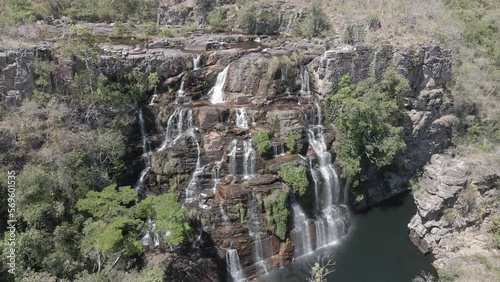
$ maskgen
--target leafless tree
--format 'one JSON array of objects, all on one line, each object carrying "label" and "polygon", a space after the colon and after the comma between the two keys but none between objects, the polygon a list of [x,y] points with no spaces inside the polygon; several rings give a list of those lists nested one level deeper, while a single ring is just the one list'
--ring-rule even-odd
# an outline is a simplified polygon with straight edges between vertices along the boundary
[{"label": "leafless tree", "polygon": [[318,256],[316,262],[310,265],[310,277],[306,279],[309,282],[327,282],[326,278],[327,276],[335,271],[335,261],[332,255],[330,254],[324,254]]}]

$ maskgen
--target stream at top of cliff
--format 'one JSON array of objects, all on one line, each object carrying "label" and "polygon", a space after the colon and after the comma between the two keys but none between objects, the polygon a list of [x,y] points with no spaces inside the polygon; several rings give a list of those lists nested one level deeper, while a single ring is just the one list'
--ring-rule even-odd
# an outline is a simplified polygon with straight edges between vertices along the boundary
[{"label": "stream at top of cliff", "polygon": [[436,271],[431,264],[433,260],[432,255],[423,255],[409,239],[407,225],[416,210],[412,195],[406,193],[383,202],[366,212],[356,214],[351,217],[352,223],[349,233],[336,244],[325,247],[297,260],[294,264],[275,271],[260,279],[265,282],[285,282],[305,281],[309,276],[311,265],[315,263],[319,255],[326,253],[332,255],[335,260],[334,272],[327,277],[328,282],[397,282],[410,281],[422,271],[436,275]]}]

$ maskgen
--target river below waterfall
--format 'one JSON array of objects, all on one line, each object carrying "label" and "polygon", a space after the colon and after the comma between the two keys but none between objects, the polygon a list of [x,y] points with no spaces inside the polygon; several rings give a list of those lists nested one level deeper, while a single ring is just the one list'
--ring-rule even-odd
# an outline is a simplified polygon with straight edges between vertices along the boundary
[{"label": "river below waterfall", "polygon": [[332,282],[400,282],[409,281],[422,271],[436,273],[431,264],[434,258],[430,255],[423,255],[409,239],[407,225],[411,218],[416,213],[416,207],[410,194],[405,194],[383,202],[366,212],[353,215],[351,218],[352,222],[350,232],[338,244],[325,247],[307,256],[299,258],[295,264],[273,272],[260,279],[265,282],[273,282],[284,281],[291,282],[305,281],[309,274],[310,265],[314,263],[319,255],[326,253],[332,254],[336,262],[335,272],[329,275],[327,281]]}]

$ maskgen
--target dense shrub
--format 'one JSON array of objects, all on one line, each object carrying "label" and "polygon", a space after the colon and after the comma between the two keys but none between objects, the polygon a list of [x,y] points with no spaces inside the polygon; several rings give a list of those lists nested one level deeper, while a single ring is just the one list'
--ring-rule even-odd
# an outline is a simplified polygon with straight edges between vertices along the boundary
[{"label": "dense shrub", "polygon": [[285,183],[290,186],[297,195],[302,196],[306,193],[309,183],[307,176],[307,168],[303,165],[297,165],[297,166],[290,164],[284,164],[280,166],[279,173],[280,176]]},{"label": "dense shrub", "polygon": [[215,31],[220,32],[225,30],[228,24],[227,21],[226,16],[227,12],[226,9],[222,8],[223,7],[218,7],[210,12],[207,19],[209,24],[214,30]]},{"label": "dense shrub", "polygon": [[266,213],[267,227],[277,236],[282,240],[286,240],[287,229],[287,225],[289,213],[288,202],[288,192],[281,190],[274,190],[272,194],[268,196],[263,199]]},{"label": "dense shrub", "polygon": [[299,153],[301,152],[303,148],[303,144],[301,143],[302,137],[302,132],[300,131],[295,130],[293,131],[288,132],[285,138],[285,142],[287,147],[290,151],[292,153]]},{"label": "dense shrub", "polygon": [[271,144],[269,139],[269,135],[264,131],[263,130],[259,130],[255,138],[255,142],[257,143],[257,151],[263,156],[268,154],[270,147],[271,149]]},{"label": "dense shrub", "polygon": [[329,18],[326,14],[323,9],[323,4],[321,0],[314,0],[310,9],[307,10],[306,16],[304,20],[302,21],[295,22],[294,31],[298,36],[309,38],[316,37],[322,37],[327,35],[327,33],[334,33],[332,25]]}]

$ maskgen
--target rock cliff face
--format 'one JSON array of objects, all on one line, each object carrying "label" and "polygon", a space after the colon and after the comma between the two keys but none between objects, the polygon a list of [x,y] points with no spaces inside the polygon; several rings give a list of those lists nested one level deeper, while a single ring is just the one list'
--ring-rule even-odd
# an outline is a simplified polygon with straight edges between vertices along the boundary
[{"label": "rock cliff face", "polygon": [[[145,135],[151,143],[150,166],[144,169],[143,183],[139,184],[139,197],[171,191],[177,194],[179,200],[194,218],[198,227],[195,243],[218,259],[208,262],[200,255],[193,259],[200,265],[211,264],[207,269],[219,271],[229,249],[236,250],[245,276],[251,278],[292,262],[296,245],[291,215],[285,219],[286,231],[281,239],[273,226],[274,217],[271,206],[276,205],[280,196],[284,195],[290,205],[289,188],[278,175],[279,165],[285,163],[308,164],[302,156],[314,156],[314,151],[308,142],[305,129],[312,118],[318,116],[318,102],[328,94],[334,92],[341,77],[348,72],[355,82],[370,77],[378,81],[386,69],[392,65],[409,80],[412,90],[405,98],[407,117],[403,122],[408,136],[407,163],[402,169],[385,171],[381,177],[377,171],[367,177],[377,180],[369,191],[364,205],[374,204],[406,189],[402,184],[413,171],[426,163],[432,154],[439,152],[448,146],[453,116],[449,115],[450,100],[444,86],[450,77],[450,53],[437,47],[411,49],[388,46],[358,46],[340,47],[323,53],[320,46],[310,49],[308,56],[294,49],[270,48],[264,51],[244,36],[215,37],[206,41],[159,41],[140,48],[102,45],[102,55],[96,67],[109,78],[119,78],[125,72],[136,70],[146,73],[156,72],[162,80],[154,99],[146,92],[144,96]],[[41,47],[24,51],[0,53],[0,94],[4,100],[10,100],[16,92],[23,98],[28,97],[33,89],[33,77],[29,62],[43,54]],[[259,154],[257,132],[265,132],[270,139],[270,148],[267,154]],[[171,258],[166,260],[168,275],[174,279],[184,279],[185,271],[172,267]],[[323,141],[329,149],[334,138],[334,132],[325,132]],[[289,132],[298,133],[294,141],[300,149],[294,150],[289,139]],[[308,210],[304,216],[306,229],[314,225]],[[210,97],[222,94],[223,103],[210,103]],[[143,167],[143,159],[137,158],[135,171],[139,174]],[[137,137],[131,146],[139,148],[141,138]],[[197,265],[186,261],[189,269],[196,269]],[[179,46],[185,44],[184,49],[167,48],[172,45]],[[426,242],[430,240],[423,231],[419,231]],[[310,241],[318,241],[313,232]],[[212,276],[223,279],[218,272]],[[194,68],[196,58],[200,68]],[[259,244],[261,251],[260,255],[256,250]],[[179,256],[178,261],[187,259]]]},{"label": "rock cliff face", "polygon": [[425,168],[418,189],[414,192],[414,196],[418,211],[409,224],[410,237],[423,253],[432,252],[437,260],[433,263],[437,268],[453,269],[468,268],[471,263],[468,259],[473,256],[481,256],[487,259],[498,255],[498,251],[493,247],[492,236],[495,227],[494,220],[499,217],[500,203],[500,167],[498,162],[472,158],[454,157],[447,155],[433,155],[430,162]]}]

